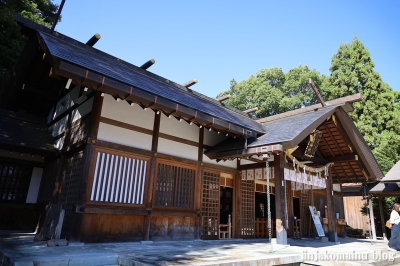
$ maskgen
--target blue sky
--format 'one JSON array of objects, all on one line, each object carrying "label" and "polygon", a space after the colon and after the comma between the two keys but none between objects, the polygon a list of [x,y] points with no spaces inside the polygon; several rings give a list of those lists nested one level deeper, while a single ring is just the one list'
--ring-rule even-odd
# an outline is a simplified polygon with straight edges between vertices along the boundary
[{"label": "blue sky", "polygon": [[[180,84],[196,78],[200,81],[191,88],[210,97],[215,97],[218,93],[229,89],[230,80],[242,81],[263,68],[281,67],[286,72],[300,65],[306,65],[328,76],[332,56],[336,53],[341,43],[350,43],[356,35],[371,54],[375,69],[386,83],[396,91],[400,91],[400,71],[398,65],[400,61],[400,1],[393,0],[381,1],[360,0],[344,1],[299,1],[207,0],[168,0],[148,0],[144,1],[132,0],[105,1],[101,0],[66,0],[62,13],[62,21],[56,26],[55,30],[85,43],[94,33],[100,33],[102,38],[94,47],[138,66],[153,58],[157,62],[148,70]],[[54,4],[62,1],[55,0]]]}]

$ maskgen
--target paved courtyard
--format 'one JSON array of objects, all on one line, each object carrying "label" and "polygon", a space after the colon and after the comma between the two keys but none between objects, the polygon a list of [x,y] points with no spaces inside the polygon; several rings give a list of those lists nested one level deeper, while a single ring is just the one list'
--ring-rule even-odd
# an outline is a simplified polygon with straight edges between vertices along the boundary
[{"label": "paved courtyard", "polygon": [[391,265],[400,264],[400,252],[387,251],[387,241],[379,240],[371,242],[369,239],[339,238],[339,243],[323,242],[313,239],[304,239],[300,240],[288,239],[288,246],[270,245],[266,239],[248,240],[239,239],[207,241],[200,240],[192,241],[150,242],[145,243],[131,242],[105,243],[72,243],[68,246],[47,247],[47,242],[33,242],[34,234],[14,233],[0,235],[0,265],[28,265],[32,266],[59,265],[176,265],[281,265]]}]

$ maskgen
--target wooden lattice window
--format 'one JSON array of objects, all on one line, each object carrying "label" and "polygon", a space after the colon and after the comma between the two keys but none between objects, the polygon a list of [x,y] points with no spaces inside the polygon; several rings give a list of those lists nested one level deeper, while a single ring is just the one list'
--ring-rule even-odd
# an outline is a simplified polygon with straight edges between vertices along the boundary
[{"label": "wooden lattice window", "polygon": [[156,188],[155,199],[155,205],[158,206],[172,207],[187,208],[193,208],[194,194],[194,183],[196,171],[192,169],[159,163],[158,167]]},{"label": "wooden lattice window", "polygon": [[241,221],[241,236],[253,236],[255,232],[255,212],[254,208],[255,202],[255,185],[254,180],[241,180],[241,198],[242,202]]},{"label": "wooden lattice window", "polygon": [[110,202],[132,204],[143,204],[145,179],[146,173],[147,161],[133,158],[98,152],[94,177],[90,201]]},{"label": "wooden lattice window", "polygon": [[201,231],[203,238],[218,238],[218,217],[220,210],[220,196],[219,198],[220,186],[219,184],[220,180],[220,175],[215,173],[208,172],[204,172],[203,176],[202,191],[202,231]]},{"label": "wooden lattice window", "polygon": [[4,201],[17,202],[24,203],[26,200],[33,168],[34,167],[15,164],[6,163],[0,162],[0,201]]}]

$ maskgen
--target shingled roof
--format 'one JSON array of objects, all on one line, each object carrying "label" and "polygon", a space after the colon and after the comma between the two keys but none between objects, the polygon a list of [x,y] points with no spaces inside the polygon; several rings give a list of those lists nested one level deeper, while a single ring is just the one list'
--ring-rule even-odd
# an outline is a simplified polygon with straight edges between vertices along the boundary
[{"label": "shingled roof", "polygon": [[[332,106],[328,107],[315,109],[308,112],[300,113],[290,116],[284,117],[280,119],[274,120],[264,124],[266,133],[260,137],[248,139],[247,144],[247,148],[252,148],[269,145],[277,144],[281,144],[284,149],[291,148],[295,146],[333,113],[336,111],[337,106]],[[230,150],[244,149],[245,145],[245,140],[233,140],[229,139],[206,151],[205,154],[214,160],[216,155],[219,152]]]}]

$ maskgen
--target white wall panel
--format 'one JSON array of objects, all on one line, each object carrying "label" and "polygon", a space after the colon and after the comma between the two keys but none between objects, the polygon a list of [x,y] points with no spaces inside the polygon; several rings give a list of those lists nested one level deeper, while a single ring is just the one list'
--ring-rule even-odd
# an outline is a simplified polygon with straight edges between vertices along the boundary
[{"label": "white wall panel", "polygon": [[69,116],[67,115],[61,119],[57,122],[55,123],[53,128],[52,135],[54,137],[59,135],[64,132],[67,126],[68,118]]},{"label": "white wall panel", "polygon": [[101,116],[133,125],[139,126],[143,128],[149,129],[153,130],[154,120],[154,116],[155,114],[149,107],[146,111],[136,104],[134,106],[130,106],[126,101],[122,101],[118,102],[111,96],[105,94],[103,101],[102,111],[101,112]]},{"label": "white wall panel", "polygon": [[147,134],[142,133],[126,129],[103,123],[100,123],[98,134],[98,139],[114,143],[128,146],[147,150],[151,150],[152,136]]},{"label": "white wall panel", "polygon": [[62,150],[64,144],[65,138],[65,136],[62,136],[62,137],[56,140],[56,144],[55,144],[57,149]]},{"label": "white wall panel", "polygon": [[214,146],[219,143],[228,138],[225,134],[222,133],[220,134],[212,130],[213,131],[209,131],[205,129],[204,132],[204,142],[203,140],[204,145],[213,146]]},{"label": "white wall panel", "polygon": [[93,104],[93,97],[91,98],[85,102],[72,112],[72,122],[74,122],[76,121],[85,115],[91,112]]},{"label": "white wall panel", "polygon": [[172,117],[170,118],[166,117],[165,115],[161,115],[160,130],[160,132],[170,135],[193,141],[197,142],[198,144],[199,136],[199,129],[200,128],[195,125],[190,125],[186,122],[184,121],[180,122],[176,119]]},{"label": "white wall panel", "polygon": [[43,168],[40,168],[34,167],[32,173],[31,179],[27,195],[26,202],[27,203],[36,203],[41,181],[43,170]]},{"label": "white wall panel", "polygon": [[197,161],[198,157],[198,147],[193,146],[161,138],[160,137],[158,144],[158,152],[164,154],[172,155],[177,157],[189,159]]},{"label": "white wall panel", "polygon": [[224,162],[222,160],[217,163],[216,160],[212,160],[207,157],[208,156],[203,155],[203,161],[204,163],[208,163],[218,165],[227,167],[235,169],[237,169],[237,160],[235,159],[231,161],[228,160]]},{"label": "white wall panel", "polygon": [[57,102],[56,107],[53,118],[54,119],[57,117],[69,108],[74,105],[74,102],[73,101],[77,99],[79,95],[80,87],[81,86],[76,86],[72,89],[71,89],[70,93],[67,94]]}]

